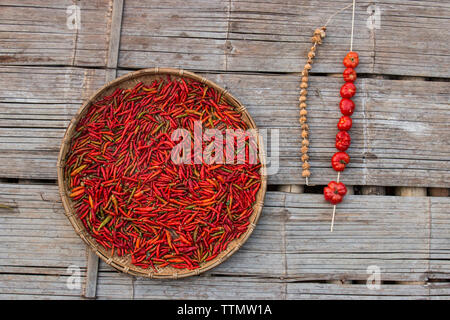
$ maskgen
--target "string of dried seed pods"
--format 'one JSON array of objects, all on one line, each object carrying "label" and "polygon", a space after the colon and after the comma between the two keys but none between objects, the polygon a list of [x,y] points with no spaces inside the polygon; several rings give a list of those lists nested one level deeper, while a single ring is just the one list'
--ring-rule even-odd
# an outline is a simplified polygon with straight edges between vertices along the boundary
[{"label": "string of dried seed pods", "polygon": [[311,176],[308,150],[309,152],[309,127],[307,123],[307,114],[308,114],[306,101],[307,97],[308,80],[309,72],[312,68],[311,66],[316,55],[316,47],[321,44],[326,35],[325,31],[327,26],[336,15],[353,5],[350,4],[331,15],[323,27],[316,29],[311,40],[313,44],[308,54],[308,58],[301,75],[302,75],[300,87],[299,108],[300,106],[300,117],[299,121],[301,125],[301,129],[302,145],[301,150],[302,172],[302,176],[305,180],[307,186],[309,183],[309,177]]},{"label": "string of dried seed pods", "polygon": [[308,54],[308,58],[303,70],[301,74],[302,75],[300,87],[299,108],[300,106],[300,117],[299,121],[301,125],[302,133],[301,131],[302,143],[301,151],[302,155],[301,157],[302,165],[302,177],[305,178],[306,184],[308,186],[308,180],[311,174],[310,171],[309,157],[308,153],[309,149],[309,127],[307,123],[307,114],[308,114],[306,101],[307,97],[308,80],[309,72],[312,68],[313,59],[316,55],[316,47],[322,43],[322,39],[325,38],[326,34],[325,32],[326,28],[324,25],[322,28],[319,28],[314,31],[314,34],[311,40],[313,44]]}]

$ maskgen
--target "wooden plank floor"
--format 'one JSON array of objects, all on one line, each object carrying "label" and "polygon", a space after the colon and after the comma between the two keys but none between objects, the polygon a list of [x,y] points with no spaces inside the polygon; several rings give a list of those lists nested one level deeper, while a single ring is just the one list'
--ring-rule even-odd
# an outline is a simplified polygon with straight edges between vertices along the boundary
[{"label": "wooden plank floor", "polygon": [[[436,282],[428,283],[429,279],[450,280],[450,274],[443,275],[442,271],[448,268],[449,253],[446,245],[450,240],[449,230],[450,220],[448,213],[450,202],[449,197],[421,197],[371,196],[353,195],[339,208],[335,232],[329,233],[330,207],[322,202],[322,196],[317,194],[296,194],[272,191],[267,194],[263,214],[251,238],[233,257],[214,269],[198,277],[172,281],[138,279],[118,273],[105,264],[100,265],[98,284],[98,298],[111,298],[232,298],[235,293],[237,298],[302,298],[314,295],[324,294],[328,297],[374,296],[378,295],[392,297],[410,295],[431,298],[430,289]],[[85,277],[86,254],[83,243],[74,232],[63,211],[56,186],[49,184],[10,184],[0,184],[0,202],[8,205],[12,209],[1,209],[0,224],[0,286],[2,294],[16,296],[74,297],[80,295],[81,289],[71,289],[66,286],[71,274],[67,268],[73,265],[80,266],[80,277]],[[382,291],[376,292],[365,287],[368,266],[376,266],[381,270]],[[235,287],[237,291],[230,291],[229,287]]]},{"label": "wooden plank floor", "polygon": [[[351,1],[264,1],[177,0],[161,1],[114,0],[78,1],[82,28],[70,29],[67,8],[74,3],[68,0],[3,0],[0,8],[0,299],[81,299],[86,292],[88,252],[64,215],[56,184],[56,160],[64,130],[84,100],[107,81],[136,69],[150,67],[179,67],[197,72],[226,88],[246,106],[259,128],[280,132],[278,173],[269,176],[269,187],[262,216],[249,240],[233,257],[214,269],[198,277],[172,281],[142,279],[120,274],[102,262],[99,266],[95,296],[100,299],[184,299],[450,299],[450,199],[447,194],[450,183],[450,93],[449,52],[450,4],[440,1],[357,1],[354,47],[361,56],[350,154],[352,161],[342,178],[353,192],[338,209],[334,233],[328,232],[331,209],[320,194],[322,186],[335,176],[328,162],[333,152],[342,68],[341,60],[348,48],[351,10],[346,10],[333,20],[313,66],[308,92],[312,174],[311,183],[318,187],[303,187],[299,164],[300,134],[297,109],[299,74],[305,62],[313,30],[323,24],[332,13],[347,5]],[[374,266],[380,270],[381,287],[373,291],[366,283]],[[367,28],[373,10],[379,11],[379,28]]]}]

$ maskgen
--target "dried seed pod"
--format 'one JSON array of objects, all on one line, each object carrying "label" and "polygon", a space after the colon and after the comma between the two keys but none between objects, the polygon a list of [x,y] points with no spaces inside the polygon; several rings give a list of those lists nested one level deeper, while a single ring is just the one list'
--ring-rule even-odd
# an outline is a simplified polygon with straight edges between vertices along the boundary
[{"label": "dried seed pod", "polygon": [[305,177],[310,177],[310,171],[308,170],[303,170],[302,173],[302,177],[307,178]]},{"label": "dried seed pod", "polygon": [[308,131],[304,130],[302,132],[302,138],[304,138],[304,139],[308,137],[309,134]]},{"label": "dried seed pod", "polygon": [[320,35],[316,35],[312,37],[311,40],[313,43],[320,44],[322,43],[322,39]]},{"label": "dried seed pod", "polygon": [[327,27],[322,27],[316,29],[311,39],[313,44],[307,56],[307,61],[302,72],[302,77],[300,87],[300,95],[299,99],[300,103],[300,117],[299,121],[301,125],[302,133],[301,131],[302,141],[302,145],[301,149],[302,155],[301,160],[303,163],[302,167],[303,169],[302,173],[302,177],[306,178],[306,184],[308,184],[308,178],[310,175],[310,165],[308,162],[309,158],[308,154],[309,139],[308,141],[309,132],[309,128],[306,117],[308,113],[306,109],[307,106],[306,101],[307,99],[308,77],[309,72],[312,68],[313,60],[316,55],[316,47],[322,43],[322,40],[326,35],[325,31]]}]

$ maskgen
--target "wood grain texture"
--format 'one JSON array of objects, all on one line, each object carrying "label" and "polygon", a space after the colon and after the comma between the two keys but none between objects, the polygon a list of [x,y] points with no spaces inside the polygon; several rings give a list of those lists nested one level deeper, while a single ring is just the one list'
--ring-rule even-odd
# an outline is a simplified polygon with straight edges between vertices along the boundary
[{"label": "wood grain texture", "polygon": [[[399,286],[388,286],[378,293],[368,289],[364,286],[348,284],[344,287],[334,284],[318,284],[317,281],[328,281],[367,280],[367,266],[375,265],[381,268],[381,281],[420,281],[427,284],[428,279],[449,279],[448,256],[450,199],[441,197],[348,196],[347,200],[338,208],[334,233],[329,233],[330,206],[324,202],[321,195],[277,192],[268,192],[263,213],[253,234],[241,249],[229,259],[203,276],[174,281],[159,281],[133,278],[116,272],[104,264],[100,264],[97,291],[98,298],[144,298],[195,297],[208,299],[219,298],[231,298],[229,289],[220,290],[221,286],[233,288],[237,299],[256,297],[263,299],[281,298],[300,299],[312,295],[324,294],[324,298],[335,296],[346,298],[353,296],[382,297],[398,296],[408,298],[428,297],[430,292],[422,290],[423,285]],[[0,272],[1,276],[0,295],[19,299],[22,295],[38,297],[64,296],[71,297],[81,294],[80,290],[69,290],[66,285],[70,273],[66,269],[72,265],[80,266],[82,282],[86,274],[86,259],[83,241],[77,236],[64,215],[55,184],[6,184],[0,185],[0,202],[15,207],[17,211],[0,211]],[[438,297],[448,294],[445,288],[437,286],[433,294]],[[27,284],[34,279],[38,281],[32,286]]]},{"label": "wood grain texture", "polygon": [[[171,0],[163,2],[127,0],[120,16],[113,9],[119,2],[111,0],[79,1],[1,0],[0,8],[0,178],[55,179],[57,153],[65,129],[81,103],[106,82],[133,69],[151,67],[178,67],[193,70],[225,87],[247,107],[259,128],[280,130],[279,172],[269,177],[269,183],[289,186],[267,194],[264,211],[250,240],[229,260],[202,276],[174,281],[159,281],[129,277],[101,263],[98,272],[97,297],[101,299],[376,299],[450,299],[450,202],[448,195],[450,176],[449,82],[450,4],[442,1],[357,1],[354,46],[361,56],[351,147],[349,151],[352,161],[341,179],[348,185],[362,186],[363,196],[351,195],[338,207],[334,233],[328,233],[331,211],[320,195],[299,193],[304,182],[300,177],[298,108],[298,73],[305,63],[312,32],[334,12],[347,5],[348,1],[244,1]],[[18,184],[0,182],[0,299],[80,299],[88,273],[85,246],[65,217],[55,184],[21,180]],[[351,9],[335,17],[313,65],[308,98],[313,184],[324,184],[336,176],[328,164],[333,148],[342,70],[341,59],[348,50]],[[422,190],[419,197],[377,196],[386,191],[383,186],[428,187],[430,198]],[[81,30],[70,30],[67,26],[67,8],[75,3],[81,8]],[[369,265],[381,267],[381,289],[369,290],[365,284]],[[69,266],[79,266],[81,287],[71,289],[66,285],[72,280]],[[371,30],[366,25],[374,8],[380,9],[380,28]],[[117,33],[119,23],[123,28]]]},{"label": "wood grain texture", "polygon": [[[364,78],[357,81],[360,91],[355,98],[357,107],[353,117],[352,144],[349,150],[351,162],[342,178],[347,185],[361,185],[447,187],[450,180],[450,147],[447,143],[450,139],[450,128],[447,123],[450,113],[448,102],[450,98],[450,82],[436,81],[393,80]],[[83,100],[104,83],[105,70],[73,68],[0,67],[0,84],[3,88],[0,104],[0,177],[41,178],[55,179],[56,175],[55,165],[57,152],[65,128]],[[269,130],[276,129],[280,132],[279,149],[279,169],[277,174],[269,176],[269,184],[305,184],[300,175],[300,132],[297,106],[299,81],[297,75],[212,74],[202,74],[228,89],[245,105],[259,128]],[[335,150],[336,120],[339,116],[338,92],[343,80],[339,77],[311,76],[308,97],[308,120],[310,127],[311,184],[325,184],[336,176],[328,162]],[[30,83],[21,81],[27,76],[37,80]],[[120,71],[118,75],[123,75],[127,71]]]},{"label": "wood grain texture", "polygon": [[[130,0],[125,4],[119,66],[123,68],[176,67],[199,70],[267,72],[299,72],[304,63],[313,30],[321,25],[335,12],[344,7],[349,2],[289,1],[281,3],[245,1],[186,1],[172,0],[162,3],[155,1],[145,2]],[[68,14],[65,10],[74,3],[68,0],[24,1],[3,0],[0,12],[0,64],[13,65],[106,66],[113,2],[107,0],[79,1],[81,28],[72,30],[67,26]],[[434,1],[407,2],[403,0],[377,1],[358,1],[356,14],[354,47],[362,54],[359,72],[364,73],[405,75],[435,77],[449,77],[449,69],[441,66],[450,65],[448,53],[449,34],[441,31],[449,29],[450,6],[444,2]],[[348,51],[351,13],[349,9],[335,17],[328,29],[325,42],[320,49],[314,72],[337,72],[343,55]],[[367,28],[375,7],[380,13],[380,27],[373,29]],[[429,65],[423,63],[424,57],[434,62]]]},{"label": "wood grain texture", "polygon": [[[262,72],[300,72],[306,60],[306,55],[311,45],[310,38],[314,30],[323,25],[332,14],[348,5],[348,1],[286,1],[282,2],[228,1],[189,1],[171,0],[163,3],[151,2],[144,5],[140,0],[126,1],[123,20],[123,28],[119,66],[123,68],[176,67],[199,70]],[[450,26],[450,7],[448,3],[437,1],[417,1],[413,2],[401,0],[377,1],[357,1],[354,48],[360,53],[361,61],[358,72],[362,73],[446,77],[450,75],[448,68],[442,67],[450,65],[449,50],[449,36],[446,31]],[[349,49],[351,21],[350,8],[335,17],[329,26],[324,44],[319,49],[313,72],[340,72],[342,58]],[[380,28],[368,28],[368,21],[372,19],[375,8],[380,14]],[[433,63],[424,63],[424,59],[433,61]]]},{"label": "wood grain texture", "polygon": [[[55,0],[35,1],[12,1],[8,0],[1,3],[0,16],[0,65],[54,65],[77,66],[105,66],[107,57],[109,27],[111,11],[110,1],[106,0],[89,1],[85,0],[76,2],[68,0],[60,1]],[[68,7],[78,5],[80,12],[79,28],[74,28],[70,16],[76,12]]]},{"label": "wood grain texture", "polygon": [[375,300],[379,299],[386,300],[428,300],[433,298],[430,295],[430,289],[424,285],[415,285],[411,284],[397,285],[382,284],[379,290],[369,290],[365,284],[338,284],[306,283],[289,283],[287,287],[287,299],[311,299],[354,300]]},{"label": "wood grain texture", "polygon": [[84,246],[65,216],[55,184],[52,185],[0,184],[0,203],[13,207],[15,210],[0,210],[0,244],[0,254],[1,266],[13,266],[26,268],[32,266],[39,266],[40,268],[67,267],[72,264],[85,267],[86,261]]}]

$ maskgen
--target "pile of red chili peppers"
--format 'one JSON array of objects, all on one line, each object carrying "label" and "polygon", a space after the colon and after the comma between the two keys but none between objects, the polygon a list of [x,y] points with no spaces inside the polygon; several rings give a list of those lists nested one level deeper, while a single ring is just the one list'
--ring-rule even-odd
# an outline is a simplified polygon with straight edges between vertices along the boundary
[{"label": "pile of red chili peppers", "polygon": [[[240,237],[248,228],[256,196],[261,184],[260,163],[252,164],[247,159],[241,164],[176,164],[171,160],[171,152],[176,143],[171,140],[171,133],[180,127],[194,133],[194,121],[200,121],[205,128],[214,128],[219,130],[248,128],[238,112],[223,99],[217,91],[200,82],[185,78],[173,78],[169,77],[148,84],[140,83],[131,89],[118,89],[110,95],[94,103],[77,125],[65,166],[65,175],[76,212],[87,230],[96,241],[112,254],[129,257],[134,265],[155,270],[168,266],[180,269],[196,269],[225,250],[231,241]],[[246,139],[246,149],[249,143]],[[207,147],[204,141],[202,147]]]},{"label": "pile of red chili peppers", "polygon": [[[357,77],[355,70],[359,62],[359,58],[357,52],[350,51],[343,60],[343,63],[346,68],[343,73],[343,76],[345,83],[340,90],[340,94],[342,98],[339,105],[341,112],[343,115],[338,122],[337,126],[339,130],[336,136],[336,141],[335,146],[339,151],[332,156],[331,163],[334,170],[338,172],[344,171],[345,167],[350,161],[350,157],[345,151],[349,148],[351,141],[348,131],[352,128],[352,120],[350,116],[354,113],[355,105],[351,99],[357,91],[354,82]],[[342,182],[336,181],[331,181],[324,189],[324,196],[326,200],[335,205],[341,202],[347,191],[346,187]]]}]

